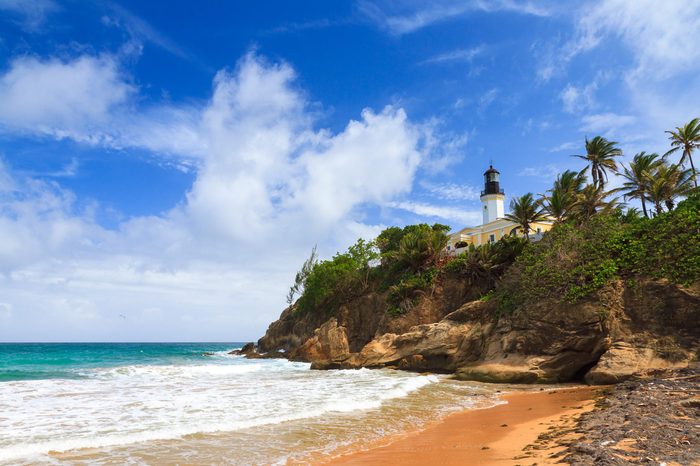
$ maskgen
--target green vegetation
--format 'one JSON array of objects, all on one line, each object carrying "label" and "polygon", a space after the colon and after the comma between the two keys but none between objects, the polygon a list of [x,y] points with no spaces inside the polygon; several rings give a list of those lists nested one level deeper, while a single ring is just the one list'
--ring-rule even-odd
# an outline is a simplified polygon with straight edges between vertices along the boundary
[{"label": "green vegetation", "polygon": [[372,290],[381,292],[389,291],[389,301],[395,314],[407,311],[419,296],[432,286],[446,246],[448,226],[437,224],[433,225],[419,224],[403,228],[393,227],[384,230],[374,241],[368,242],[360,239],[345,252],[336,254],[332,259],[318,262],[314,251],[298,273],[288,296],[290,304],[296,294],[300,294],[297,304],[297,312],[320,312],[331,315],[337,311],[339,307],[355,297]]},{"label": "green vegetation", "polygon": [[481,285],[491,290],[501,276],[522,252],[527,244],[527,239],[507,236],[494,243],[489,243],[479,246],[470,245],[464,253],[459,255],[448,262],[445,267],[446,272],[456,276],[462,277],[471,285]]},{"label": "green vegetation", "polygon": [[650,219],[624,215],[621,211],[595,215],[582,224],[576,224],[572,222],[561,223],[548,233],[542,241],[525,249],[502,282],[496,293],[502,310],[511,311],[522,305],[529,305],[548,298],[562,298],[573,303],[589,295],[615,279],[640,275],[655,278],[665,278],[680,284],[688,284],[700,278],[700,195],[696,194],[684,201],[674,210]]},{"label": "green vegetation", "polygon": [[[523,309],[544,299],[562,299],[572,303],[582,300],[616,280],[637,277],[664,278],[680,284],[688,284],[700,279],[700,191],[695,187],[696,175],[691,153],[700,145],[700,120],[696,119],[670,133],[672,149],[663,156],[641,152],[627,165],[615,162],[622,154],[616,143],[599,136],[585,142],[586,154],[578,156],[589,164],[580,172],[568,170],[558,175],[551,189],[536,199],[529,193],[513,200],[508,218],[525,237],[507,236],[496,242],[477,246],[457,243],[465,252],[451,257],[445,251],[449,227],[439,224],[387,228],[373,241],[359,240],[345,252],[324,261],[318,261],[315,248],[298,273],[288,295],[290,305],[297,295],[296,312],[332,315],[345,303],[371,291],[385,294],[388,314],[396,316],[408,311],[446,279],[463,280],[486,301],[495,301],[500,312],[511,312],[517,308]],[[546,219],[554,221],[554,227],[538,242],[529,242],[530,225]],[[624,181],[620,188],[606,189],[609,173],[619,173]],[[642,212],[633,207],[625,209],[616,196],[618,192],[626,200],[635,199],[641,202]],[[670,162],[669,155],[679,150],[683,152],[677,163]],[[592,183],[588,184],[587,173],[591,173]]]},{"label": "green vegetation", "polygon": [[512,199],[510,205],[510,213],[506,214],[505,218],[516,224],[518,229],[522,230],[526,238],[529,238],[529,233],[531,230],[530,224],[546,220],[546,215],[543,210],[540,203],[534,200],[532,193],[528,193],[520,197]]},{"label": "green vegetation", "polygon": [[610,141],[600,136],[597,136],[590,140],[586,139],[585,142],[586,154],[574,156],[587,161],[592,178],[594,187],[603,189],[604,185],[608,180],[608,171],[616,172],[617,169],[614,157],[622,156],[622,151],[616,146],[618,142]]},{"label": "green vegetation", "polygon": [[678,165],[684,166],[685,162],[689,161],[694,182],[694,186],[697,187],[697,172],[693,163],[692,154],[694,150],[700,147],[700,118],[695,118],[688,123],[681,127],[676,127],[675,130],[665,131],[670,135],[670,139],[672,148],[665,154],[668,155],[681,149],[682,153]]}]

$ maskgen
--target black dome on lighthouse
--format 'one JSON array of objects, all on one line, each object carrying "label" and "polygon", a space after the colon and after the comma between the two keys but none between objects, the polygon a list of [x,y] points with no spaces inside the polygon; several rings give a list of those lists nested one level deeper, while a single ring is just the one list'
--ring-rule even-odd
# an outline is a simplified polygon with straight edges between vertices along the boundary
[{"label": "black dome on lighthouse", "polygon": [[502,194],[504,193],[500,186],[500,172],[494,168],[491,164],[484,174],[484,190],[481,192],[482,196],[492,194]]},{"label": "black dome on lighthouse", "polygon": [[490,173],[493,173],[500,174],[500,172],[494,168],[493,167],[491,164],[489,167],[489,169],[483,174],[486,175]]}]

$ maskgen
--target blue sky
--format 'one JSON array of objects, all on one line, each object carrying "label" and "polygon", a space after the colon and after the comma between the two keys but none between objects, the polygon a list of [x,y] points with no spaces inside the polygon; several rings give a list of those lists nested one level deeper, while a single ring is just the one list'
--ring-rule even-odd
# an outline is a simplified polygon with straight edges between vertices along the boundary
[{"label": "blue sky", "polygon": [[601,135],[619,141],[626,158],[641,150],[667,151],[665,131],[698,116],[700,105],[700,50],[696,47],[700,26],[700,1],[668,0],[661,11],[654,1],[601,0],[585,2],[496,0],[420,1],[88,2],[54,0],[0,0],[0,238],[0,340],[71,341],[248,340],[257,338],[285,306],[284,296],[297,268],[315,243],[325,258],[361,237],[371,238],[385,226],[437,221],[458,228],[479,222],[482,174],[491,160],[500,171],[507,196],[544,192],[560,170],[583,167],[569,155],[583,152],[583,138]]}]

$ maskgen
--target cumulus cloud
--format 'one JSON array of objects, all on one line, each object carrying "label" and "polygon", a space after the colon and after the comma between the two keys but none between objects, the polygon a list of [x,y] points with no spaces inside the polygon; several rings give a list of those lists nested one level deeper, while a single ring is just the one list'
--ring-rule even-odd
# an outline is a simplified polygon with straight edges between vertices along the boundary
[{"label": "cumulus cloud", "polygon": [[21,57],[11,62],[8,71],[0,77],[0,100],[4,103],[0,108],[0,122],[6,130],[15,131],[40,132],[58,137],[67,137],[87,141],[100,136],[99,127],[104,126],[112,112],[117,108],[125,104],[135,89],[122,78],[114,60],[109,57],[98,57],[82,56],[67,63],[58,59],[40,60],[34,57]]},{"label": "cumulus cloud", "polygon": [[82,55],[72,59],[22,57],[14,59],[5,73],[0,76],[0,131],[6,133],[20,133],[72,140],[82,143],[120,148],[129,147],[141,147],[154,151],[177,155],[185,159],[196,159],[207,150],[201,135],[199,109],[183,106],[160,105],[149,107],[138,107],[138,88],[122,70],[118,59],[111,55]]},{"label": "cumulus cloud", "polygon": [[[365,224],[360,208],[366,204],[385,205],[410,190],[424,155],[426,135],[423,126],[411,123],[402,108],[387,107],[378,112],[367,109],[338,133],[317,129],[305,95],[295,85],[295,71],[286,63],[271,63],[252,53],[241,59],[235,70],[218,72],[211,98],[200,107],[177,107],[187,128],[201,144],[195,180],[184,202],[159,215],[130,218],[110,230],[93,220],[100,205],[86,205],[58,184],[12,173],[6,166],[0,165],[0,285],[13,312],[0,329],[0,339],[26,338],[45,339],[160,339],[172,337],[195,339],[255,337],[280,312],[291,276],[315,243],[325,256],[345,247],[358,236],[372,237],[379,227]],[[85,62],[104,71],[97,76],[108,83],[90,83],[109,90],[98,110],[81,109],[84,96],[72,95],[46,103],[47,112],[42,112],[40,102],[15,120],[7,109],[1,119],[16,124],[6,130],[30,131],[31,122],[44,122],[45,127],[67,127],[76,134],[90,134],[92,121],[122,121],[112,113],[132,104],[130,95],[138,91],[113,78],[119,74],[89,56],[69,63],[33,60],[30,65],[40,76],[47,72],[40,65],[62,71],[80,69]],[[6,94],[43,81],[19,72],[3,89]],[[153,329],[154,307],[162,310],[162,326]],[[87,143],[115,144],[108,138],[87,138]],[[166,111],[154,108],[149,115]],[[159,126],[149,121],[148,129]]]}]

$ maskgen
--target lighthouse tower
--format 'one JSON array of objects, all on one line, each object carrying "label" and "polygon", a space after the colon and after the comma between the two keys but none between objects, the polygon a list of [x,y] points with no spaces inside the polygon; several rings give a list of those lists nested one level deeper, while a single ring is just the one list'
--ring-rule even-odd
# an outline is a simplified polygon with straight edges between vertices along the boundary
[{"label": "lighthouse tower", "polygon": [[483,225],[504,217],[505,213],[504,206],[505,195],[503,189],[500,188],[500,173],[491,166],[484,174],[484,189],[481,193],[481,197],[483,217]]}]

